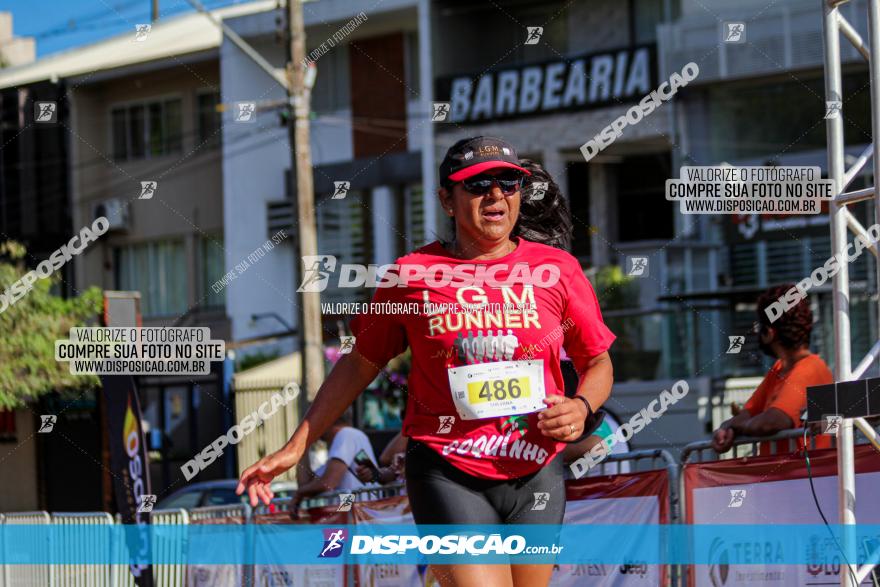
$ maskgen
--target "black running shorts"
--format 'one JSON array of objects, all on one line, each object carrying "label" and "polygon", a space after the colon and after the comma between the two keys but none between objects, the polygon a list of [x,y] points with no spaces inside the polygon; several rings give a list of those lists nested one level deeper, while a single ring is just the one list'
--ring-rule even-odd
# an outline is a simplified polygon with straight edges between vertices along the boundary
[{"label": "black running shorts", "polygon": [[419,442],[410,440],[406,455],[405,473],[407,494],[416,524],[562,524],[565,507],[565,490],[561,454],[533,474],[510,480],[492,480],[472,476],[451,465],[431,448]]}]

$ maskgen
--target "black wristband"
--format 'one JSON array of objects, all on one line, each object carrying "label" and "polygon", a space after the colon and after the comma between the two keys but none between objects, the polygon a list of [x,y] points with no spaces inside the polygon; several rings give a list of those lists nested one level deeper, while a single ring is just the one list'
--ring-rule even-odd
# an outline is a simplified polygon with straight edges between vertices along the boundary
[{"label": "black wristband", "polygon": [[586,398],[580,395],[575,395],[574,398],[582,401],[586,407],[588,411],[587,416],[586,414],[585,420],[590,417],[590,415],[594,413]]}]

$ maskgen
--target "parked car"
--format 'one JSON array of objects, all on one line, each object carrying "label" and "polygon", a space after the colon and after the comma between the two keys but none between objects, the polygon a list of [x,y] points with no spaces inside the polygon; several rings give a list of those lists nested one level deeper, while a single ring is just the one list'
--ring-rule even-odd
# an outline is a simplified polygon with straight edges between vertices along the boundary
[{"label": "parked car", "polygon": [[[189,510],[194,508],[210,506],[232,505],[243,503],[247,500],[247,494],[240,496],[236,495],[235,490],[238,483],[238,479],[224,479],[194,483],[181,488],[158,502],[154,509],[184,509]],[[296,490],[296,483],[291,481],[274,481],[270,486],[276,498],[292,497]]]}]

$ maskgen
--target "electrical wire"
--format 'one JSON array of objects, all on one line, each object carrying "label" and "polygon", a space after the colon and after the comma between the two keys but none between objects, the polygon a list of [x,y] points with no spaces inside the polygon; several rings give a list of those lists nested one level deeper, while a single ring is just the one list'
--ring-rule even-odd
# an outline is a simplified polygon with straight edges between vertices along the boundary
[{"label": "electrical wire", "polygon": [[808,478],[813,499],[819,514],[827,528],[851,576],[854,585],[858,586],[859,582],[845,553],[838,541],[821,507],[815,490],[808,450],[807,434],[810,429],[810,425],[805,425],[803,438],[804,444],[804,452]]}]

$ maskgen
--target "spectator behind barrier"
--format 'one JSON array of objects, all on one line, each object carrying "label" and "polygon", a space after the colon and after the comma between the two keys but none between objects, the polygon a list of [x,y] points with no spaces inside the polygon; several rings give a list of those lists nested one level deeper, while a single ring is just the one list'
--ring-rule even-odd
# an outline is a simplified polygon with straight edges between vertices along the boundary
[{"label": "spectator behind barrier", "polygon": [[298,488],[295,499],[296,504],[306,497],[332,491],[349,491],[367,486],[355,474],[356,456],[363,451],[372,463],[376,464],[376,459],[368,438],[365,433],[351,426],[352,418],[350,408],[320,437],[329,446],[327,462],[312,473],[308,458],[302,459],[297,468],[297,476]]},{"label": "spectator behind barrier", "polygon": [[[807,406],[806,387],[832,383],[833,377],[825,362],[817,355],[810,352],[809,344],[813,321],[808,299],[804,299],[771,323],[764,310],[779,298],[794,285],[786,284],[768,290],[757,299],[758,322],[754,326],[762,352],[777,359],[760,384],[741,410],[721,425],[714,433],[712,447],[719,453],[724,453],[731,448],[737,436],[770,436],[784,430],[803,427],[801,414]],[[830,448],[830,437],[823,435],[816,438],[816,448]],[[761,442],[759,455],[772,455],[772,442]],[[788,441],[777,441],[777,453],[789,453]],[[803,442],[799,440],[799,446],[803,449]]]},{"label": "spectator behind barrier", "polygon": [[355,470],[357,478],[364,483],[374,481],[383,484],[387,484],[404,481],[404,463],[408,439],[398,432],[388,443],[380,456],[379,461],[380,466],[377,474],[369,466],[358,465]]}]

